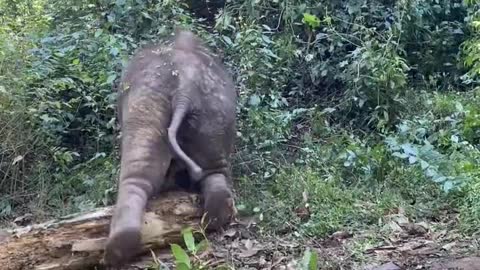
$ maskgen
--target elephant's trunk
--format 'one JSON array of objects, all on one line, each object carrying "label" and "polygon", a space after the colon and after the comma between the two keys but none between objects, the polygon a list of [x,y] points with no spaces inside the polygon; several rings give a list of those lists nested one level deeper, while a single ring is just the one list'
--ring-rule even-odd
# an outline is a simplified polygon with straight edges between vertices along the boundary
[{"label": "elephant's trunk", "polygon": [[182,122],[188,111],[189,104],[188,101],[183,102],[179,101],[173,108],[172,120],[170,125],[168,129],[168,137],[169,143],[174,153],[184,161],[189,169],[190,176],[193,180],[198,181],[202,178],[203,174],[203,170],[182,150],[178,143],[177,138],[177,133],[180,126]]}]

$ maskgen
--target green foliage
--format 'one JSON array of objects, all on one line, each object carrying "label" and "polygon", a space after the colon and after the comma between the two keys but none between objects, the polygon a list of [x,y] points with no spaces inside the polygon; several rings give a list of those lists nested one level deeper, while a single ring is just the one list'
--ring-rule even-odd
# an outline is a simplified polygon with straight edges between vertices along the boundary
[{"label": "green foliage", "polygon": [[464,65],[469,69],[467,73],[464,78],[467,83],[473,83],[478,82],[478,76],[480,72],[480,64],[478,55],[479,51],[478,45],[480,42],[479,35],[480,31],[480,22],[479,18],[480,4],[477,0],[468,0],[464,2],[469,6],[467,20],[472,33],[471,37],[463,42],[462,46],[463,50],[464,58]]},{"label": "green foliage", "polygon": [[192,269],[190,259],[187,254],[180,246],[176,244],[172,244],[171,247],[173,255],[174,256],[177,269]]},{"label": "green foliage", "polygon": [[[184,243],[188,251],[185,251],[179,244],[171,244],[171,249],[174,259],[175,259],[176,269],[199,269],[209,269],[206,262],[203,262],[199,255],[205,251],[208,247],[208,243],[206,238],[197,244],[195,242],[194,234],[191,228],[187,228],[181,231],[183,237]],[[189,255],[189,253],[192,257],[192,260]],[[218,266],[219,268],[223,266]]]},{"label": "green foliage", "polygon": [[[310,145],[311,149],[305,149],[305,154],[299,154],[303,164],[293,164],[283,169],[279,169],[265,184],[251,181],[254,176],[249,179],[241,179],[239,185],[243,188],[237,191],[241,197],[247,197],[246,191],[249,196],[255,199],[240,202],[245,206],[245,210],[258,215],[266,228],[274,228],[279,232],[294,229],[310,235],[322,236],[350,226],[357,228],[366,225],[372,225],[393,209],[403,207],[411,210],[412,216],[422,217],[421,211],[416,210],[426,208],[435,209],[435,201],[441,198],[440,191],[435,184],[425,177],[420,169],[411,166],[393,158],[388,152],[386,146],[378,146],[372,149],[366,145],[358,145],[355,141],[344,138],[338,138],[321,147]],[[309,208],[310,216],[305,220],[297,211],[303,208]]]},{"label": "green foliage", "polygon": [[313,270],[318,269],[318,265],[317,267],[318,261],[318,254],[314,252],[312,252],[308,249],[307,249],[304,254],[302,262],[302,266],[301,269],[306,270]]},{"label": "green foliage", "polygon": [[470,233],[478,233],[478,227],[480,224],[480,179],[476,174],[475,177],[473,177],[466,183],[465,196],[461,203],[460,210],[460,217],[462,221],[462,228],[465,232]]},{"label": "green foliage", "polygon": [[315,29],[319,27],[320,25],[320,19],[316,16],[308,13],[304,13],[303,16],[302,22],[306,23],[311,29]]},{"label": "green foliage", "polygon": [[[161,40],[170,35],[174,27],[180,25],[196,32],[220,55],[234,78],[239,93],[237,146],[233,164],[239,198],[246,211],[259,215],[264,225],[314,235],[324,235],[344,227],[373,225],[393,208],[406,207],[412,217],[422,218],[424,211],[435,212],[442,201],[458,206],[466,228],[474,228],[479,219],[478,193],[480,105],[478,91],[469,89],[477,84],[480,65],[478,61],[478,1],[418,0],[392,1],[230,1],[212,18],[205,20],[192,15],[191,8],[182,1],[116,0],[0,1],[0,132],[0,193],[0,217],[9,218],[24,211],[61,214],[113,203],[118,167],[118,151],[115,85],[130,54],[144,44]],[[191,235],[187,232],[184,236],[187,252],[179,246],[171,246],[179,267],[192,270],[196,262],[187,256],[200,252]],[[313,267],[314,255],[305,256],[305,267]],[[308,209],[309,215],[295,214],[303,208]],[[462,90],[462,94],[439,90]]]},{"label": "green foliage", "polygon": [[[402,99],[407,82],[407,75],[408,67],[405,60],[399,56],[391,44],[382,44],[375,40],[371,40],[363,47],[359,47],[351,53],[351,65],[347,68],[346,74],[353,79],[348,83],[348,87],[345,98],[353,103],[356,108],[354,111],[360,114],[359,118],[365,118],[367,127],[373,123],[375,127],[381,130],[390,126],[399,118],[399,113],[404,110],[404,100]],[[365,125],[361,121],[359,126]],[[360,115],[365,112],[365,116]]]}]

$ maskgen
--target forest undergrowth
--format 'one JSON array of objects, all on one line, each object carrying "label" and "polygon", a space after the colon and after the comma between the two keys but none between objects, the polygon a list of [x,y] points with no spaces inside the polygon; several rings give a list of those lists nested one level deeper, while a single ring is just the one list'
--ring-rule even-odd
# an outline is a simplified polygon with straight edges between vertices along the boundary
[{"label": "forest undergrowth", "polygon": [[168,37],[177,25],[193,30],[219,53],[234,78],[239,95],[238,114],[239,121],[233,165],[237,206],[241,214],[256,217],[263,233],[320,239],[339,231],[359,231],[385,227],[391,214],[401,213],[414,222],[437,221],[450,214],[455,217],[454,228],[466,237],[478,235],[480,226],[480,90],[477,85],[480,66],[478,4],[477,0],[327,1],[270,0],[212,1],[198,1],[102,0],[0,0],[0,219],[5,224],[26,213],[32,213],[37,221],[114,203],[119,166],[116,109],[116,93],[112,90],[128,58],[138,47]]}]

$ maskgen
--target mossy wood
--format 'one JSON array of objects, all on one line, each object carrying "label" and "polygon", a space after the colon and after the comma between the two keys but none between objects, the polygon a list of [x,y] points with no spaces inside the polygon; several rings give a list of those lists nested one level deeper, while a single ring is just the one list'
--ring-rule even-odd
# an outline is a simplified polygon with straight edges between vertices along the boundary
[{"label": "mossy wood", "polygon": [[[40,224],[33,225],[8,231],[6,236],[0,238],[0,269],[7,270],[31,269],[38,270],[89,269],[95,269],[95,266],[101,266],[106,238],[108,234],[110,218],[113,211],[112,206],[98,209],[87,213],[72,215],[56,220]],[[142,245],[143,251],[168,249],[170,243],[182,243],[181,230],[189,226],[198,230],[202,214],[198,195],[182,192],[168,192],[161,197],[150,201],[144,216],[144,224],[142,230]],[[123,269],[132,269],[128,265]]]}]

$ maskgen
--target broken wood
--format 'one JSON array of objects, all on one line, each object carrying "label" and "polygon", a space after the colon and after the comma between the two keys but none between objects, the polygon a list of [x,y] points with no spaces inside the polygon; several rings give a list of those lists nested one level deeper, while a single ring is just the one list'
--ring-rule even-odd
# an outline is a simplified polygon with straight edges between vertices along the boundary
[{"label": "broken wood", "polygon": [[[0,268],[7,270],[31,269],[40,270],[91,269],[102,264],[104,246],[108,235],[110,219],[113,211],[113,207],[105,207],[86,213],[68,216],[60,219],[7,231],[6,235],[0,236]],[[150,201],[144,216],[144,224],[142,228],[142,251],[146,251],[165,248],[169,248],[169,244],[182,242],[181,231],[188,226],[195,230],[200,229],[200,223],[202,212],[198,195],[184,192],[167,192],[160,198]]]}]

